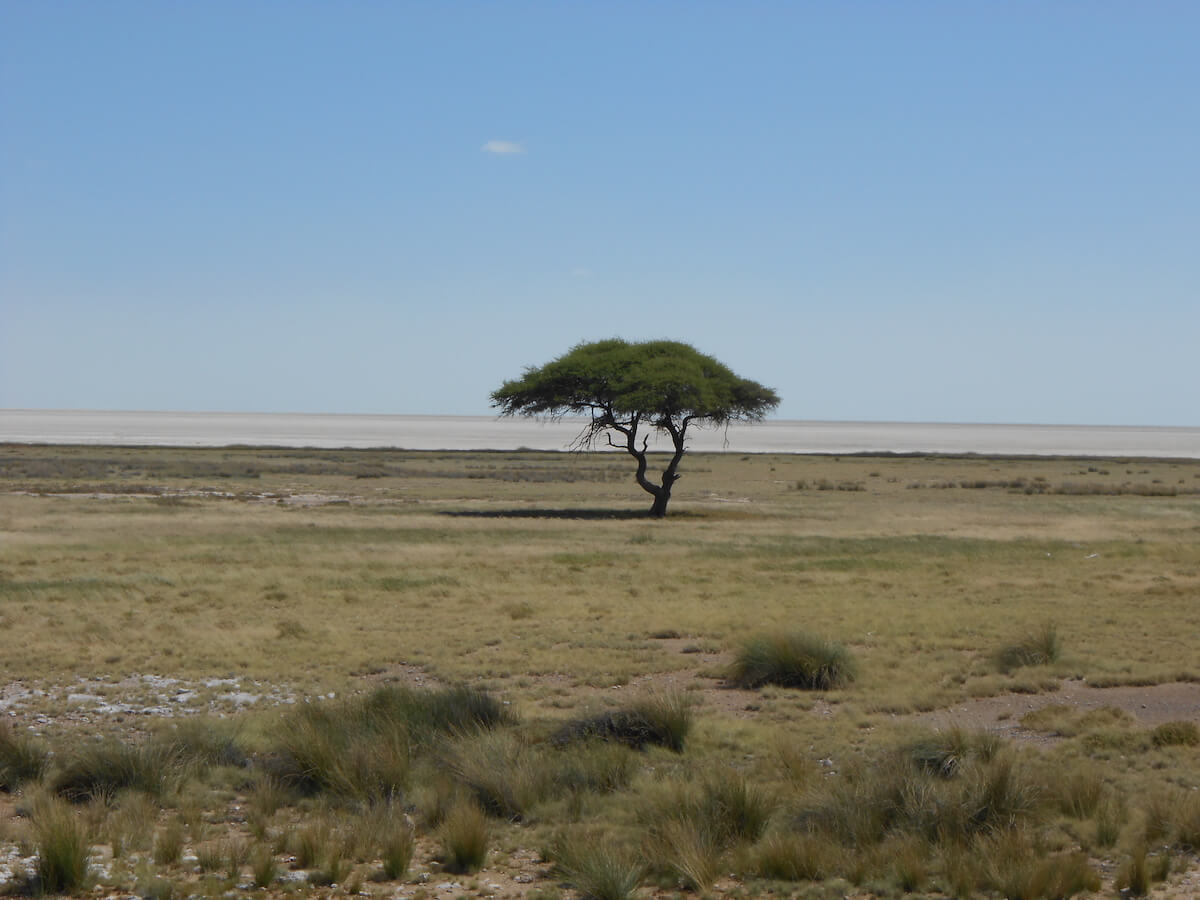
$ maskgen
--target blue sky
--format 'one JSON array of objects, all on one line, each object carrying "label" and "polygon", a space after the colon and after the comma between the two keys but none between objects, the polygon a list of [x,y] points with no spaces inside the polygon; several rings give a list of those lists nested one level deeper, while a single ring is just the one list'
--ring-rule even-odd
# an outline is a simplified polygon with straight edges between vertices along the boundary
[{"label": "blue sky", "polygon": [[684,339],[782,394],[779,418],[1200,426],[1200,5],[1190,2],[520,3],[0,2],[0,407],[488,414],[488,393],[527,365],[544,363],[580,341],[611,336]]}]

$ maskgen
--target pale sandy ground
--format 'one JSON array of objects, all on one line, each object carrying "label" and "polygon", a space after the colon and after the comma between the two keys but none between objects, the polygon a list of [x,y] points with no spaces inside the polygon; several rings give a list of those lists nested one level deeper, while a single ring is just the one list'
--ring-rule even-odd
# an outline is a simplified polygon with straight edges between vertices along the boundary
[{"label": "pale sandy ground", "polygon": [[[429,416],[0,410],[0,442],[183,446],[256,445],[331,448],[394,447],[419,450],[568,449],[582,428],[579,421],[548,422],[487,416]],[[772,420],[762,423],[692,431],[690,448],[697,451],[814,453],[908,452],[1200,458],[1200,428],[841,422]]]}]

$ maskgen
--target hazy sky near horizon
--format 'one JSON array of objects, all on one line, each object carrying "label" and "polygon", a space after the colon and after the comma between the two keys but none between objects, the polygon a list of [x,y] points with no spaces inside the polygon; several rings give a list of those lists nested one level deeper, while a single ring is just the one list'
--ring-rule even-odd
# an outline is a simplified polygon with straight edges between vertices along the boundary
[{"label": "hazy sky near horizon", "polygon": [[44,408],[486,414],[491,389],[581,341],[612,336],[685,340],[782,394],[779,418],[1200,426],[1200,5],[1193,2],[515,2],[511,3],[27,2],[0,0],[0,408]]}]

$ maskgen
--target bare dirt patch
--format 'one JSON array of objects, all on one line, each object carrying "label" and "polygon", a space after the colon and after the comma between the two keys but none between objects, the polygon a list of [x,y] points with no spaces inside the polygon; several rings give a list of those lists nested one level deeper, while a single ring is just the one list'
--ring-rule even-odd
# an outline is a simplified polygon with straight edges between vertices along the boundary
[{"label": "bare dirt patch", "polygon": [[1105,707],[1115,707],[1131,715],[1144,727],[1151,728],[1169,721],[1190,721],[1200,723],[1200,683],[1171,683],[1147,686],[1096,688],[1079,681],[1065,681],[1059,691],[1043,694],[1007,694],[973,700],[914,716],[915,720],[936,728],[959,727],[992,731],[1017,741],[1045,744],[1053,739],[1020,726],[1020,720],[1027,713],[1051,705],[1063,705],[1085,711]]}]

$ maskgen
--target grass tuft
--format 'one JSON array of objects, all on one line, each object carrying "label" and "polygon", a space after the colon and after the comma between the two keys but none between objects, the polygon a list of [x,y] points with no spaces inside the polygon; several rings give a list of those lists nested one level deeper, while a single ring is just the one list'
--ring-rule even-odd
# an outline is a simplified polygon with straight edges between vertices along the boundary
[{"label": "grass tuft", "polygon": [[28,736],[18,734],[8,723],[0,723],[0,791],[14,791],[24,783],[40,779],[46,771],[49,757],[45,748],[36,740]]},{"label": "grass tuft", "polygon": [[184,847],[185,833],[182,822],[177,818],[173,818],[158,833],[154,841],[153,858],[158,865],[174,865],[180,861]]},{"label": "grass tuft", "polygon": [[554,851],[555,865],[569,883],[587,900],[630,900],[642,882],[645,869],[629,850],[615,844],[610,838],[586,834],[577,834],[568,839],[560,840]]},{"label": "grass tuft", "polygon": [[1151,733],[1151,740],[1154,745],[1159,748],[1171,746],[1194,746],[1200,743],[1200,730],[1194,722],[1188,721],[1170,721],[1162,724],[1154,728]]},{"label": "grass tuft", "polygon": [[757,688],[767,684],[811,690],[829,690],[844,686],[855,680],[857,669],[853,657],[843,645],[804,633],[755,636],[743,644],[728,672],[728,681],[741,688]]},{"label": "grass tuft", "polygon": [[56,799],[48,799],[35,810],[33,826],[37,856],[36,869],[37,889],[39,893],[54,894],[72,894],[80,892],[87,885],[90,842],[86,829],[74,810]]},{"label": "grass tuft", "polygon": [[552,785],[552,772],[540,754],[517,734],[508,730],[480,731],[460,736],[446,745],[443,752],[444,765],[462,785],[468,788],[481,808],[488,814],[511,821],[520,821],[535,804],[545,799]]},{"label": "grass tuft", "polygon": [[51,781],[52,791],[73,802],[85,802],[92,799],[111,798],[124,789],[132,789],[154,796],[159,796],[182,779],[187,767],[171,746],[156,741],[134,744],[110,738],[76,748],[64,761]]},{"label": "grass tuft", "polygon": [[662,746],[678,753],[682,752],[693,721],[692,704],[689,698],[677,691],[648,697],[628,707],[569,721],[554,734],[552,741],[560,746],[577,741],[595,740],[619,742],[637,750],[643,749],[648,745]]},{"label": "grass tuft", "polygon": [[446,871],[454,873],[472,873],[481,869],[487,858],[490,833],[487,816],[477,804],[471,801],[459,801],[447,814],[440,828],[440,838],[442,846],[442,864]]},{"label": "grass tuft", "polygon": [[996,655],[997,665],[1001,671],[1006,673],[1020,667],[1046,665],[1057,661],[1061,656],[1062,649],[1061,640],[1055,625],[1048,623],[1001,648]]},{"label": "grass tuft", "polygon": [[752,865],[755,872],[765,878],[789,881],[818,881],[826,878],[833,873],[844,854],[844,850],[828,838],[820,835],[776,832],[767,836],[754,848]]}]

